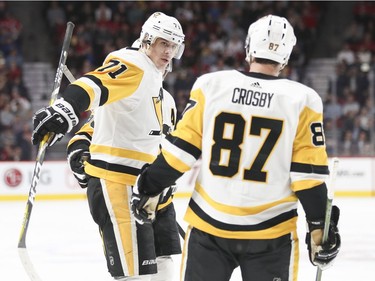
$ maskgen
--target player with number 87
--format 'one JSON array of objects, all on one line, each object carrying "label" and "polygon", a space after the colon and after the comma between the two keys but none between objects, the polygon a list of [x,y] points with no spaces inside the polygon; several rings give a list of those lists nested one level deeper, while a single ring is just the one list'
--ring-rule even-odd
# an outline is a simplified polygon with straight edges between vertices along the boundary
[{"label": "player with number 87", "polygon": [[[293,28],[287,19],[269,14],[250,25],[245,43],[246,60],[249,64],[249,72],[226,70],[205,74],[198,78],[191,91],[190,99],[176,130],[162,142],[162,150],[155,161],[143,170],[137,181],[138,192],[147,199],[158,194],[192,167],[197,160],[201,159],[200,171],[185,216],[189,226],[186,236],[181,269],[182,281],[228,281],[234,269],[240,267],[243,280],[249,281],[272,280],[297,280],[298,270],[297,205],[300,200],[306,214],[308,229],[306,240],[311,262],[323,269],[327,268],[337,256],[341,242],[338,230],[339,210],[337,206],[333,206],[327,242],[322,243],[327,197],[326,181],[329,174],[328,163],[323,130],[323,107],[321,98],[315,90],[302,84],[279,76],[288,61],[296,41]],[[142,203],[136,207],[142,209]]]}]

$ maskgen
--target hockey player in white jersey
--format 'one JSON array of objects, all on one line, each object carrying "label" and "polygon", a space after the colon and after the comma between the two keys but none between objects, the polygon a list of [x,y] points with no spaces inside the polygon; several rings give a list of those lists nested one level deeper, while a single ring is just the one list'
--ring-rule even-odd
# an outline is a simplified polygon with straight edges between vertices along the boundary
[{"label": "hockey player in white jersey", "polygon": [[[176,186],[173,185],[165,191],[163,198],[158,205],[157,213],[153,224],[156,258],[158,273],[151,275],[151,281],[175,281],[174,275],[175,275],[172,255],[181,254],[180,241],[175,211],[172,200]],[[73,174],[82,188],[87,188],[88,182],[90,176],[85,173],[84,167],[88,162],[90,158],[90,152],[89,150],[94,130],[94,122],[92,114],[85,124],[75,134],[70,140],[67,148],[68,162]],[[163,104],[163,125],[162,133],[164,137],[175,129],[177,117],[177,111],[174,99],[170,93],[163,89],[163,98],[161,101]]]},{"label": "hockey player in white jersey", "polygon": [[240,72],[236,70],[221,71],[203,75],[195,82],[191,92],[190,99],[176,130],[162,142],[162,151],[152,165],[143,170],[137,182],[137,188],[143,200],[134,202],[136,209],[144,211],[145,219],[152,219],[154,208],[148,203],[166,187],[191,168],[197,159],[201,158],[201,168],[184,218],[189,224],[182,256],[181,281],[228,281],[234,269],[240,267],[243,280],[250,281],[283,280],[297,280],[298,269],[297,206],[299,199],[305,211],[308,227],[306,238],[311,262],[323,269],[328,267],[337,256],[341,243],[337,225],[340,211],[337,206],[333,206],[328,241],[322,245],[322,238],[327,198],[326,180],[329,173],[323,128],[322,100],[314,90],[300,83],[278,77],[280,72],[287,63],[296,40],[292,26],[285,18],[269,15],[250,25],[246,41],[246,59],[250,64],[249,72]]},{"label": "hockey player in white jersey", "polygon": [[151,224],[138,224],[130,209],[130,198],[132,194],[132,185],[144,164],[152,162],[157,156],[162,137],[163,113],[163,92],[162,85],[163,75],[173,58],[179,59],[184,49],[184,35],[180,24],[175,18],[156,11],[144,24],[140,35],[141,47],[138,51],[123,49],[110,53],[106,58],[102,66],[86,74],[68,86],[60,98],[50,106],[35,113],[32,142],[37,145],[48,132],[56,133],[50,144],[51,146],[78,123],[80,113],[89,110],[95,110],[94,119],[95,129],[92,136],[90,148],[90,159],[85,166],[85,171],[90,177],[88,183],[87,192],[90,209],[93,219],[99,226],[103,241],[108,270],[115,280],[151,280],[151,275],[156,273],[157,269],[153,228]]}]

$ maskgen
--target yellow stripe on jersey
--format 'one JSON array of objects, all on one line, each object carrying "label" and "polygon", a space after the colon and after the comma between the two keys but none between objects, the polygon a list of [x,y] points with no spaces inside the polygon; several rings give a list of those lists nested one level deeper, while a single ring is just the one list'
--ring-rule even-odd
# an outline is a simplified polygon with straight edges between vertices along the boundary
[{"label": "yellow stripe on jersey", "polygon": [[130,76],[123,77],[122,79],[118,79],[114,81],[107,77],[101,80],[104,86],[106,86],[111,94],[108,97],[107,103],[111,103],[132,95],[136,91],[140,84],[142,80],[143,75],[143,71],[137,68],[136,70],[131,69],[132,74],[126,73]]},{"label": "yellow stripe on jersey", "polygon": [[155,160],[156,156],[138,151],[128,150],[126,149],[107,146],[94,144],[91,144],[90,149],[90,153],[96,153],[107,154],[113,156],[137,160],[149,163],[153,162]]},{"label": "yellow stripe on jersey", "polygon": [[299,191],[304,190],[315,187],[323,183],[325,181],[311,180],[302,180],[300,181],[292,182],[291,185],[291,189],[295,192]]},{"label": "yellow stripe on jersey", "polygon": [[[146,163],[150,163],[154,161],[156,157],[150,154],[144,153],[137,151],[129,150],[125,149],[106,146],[101,145],[91,144],[90,147],[90,154],[95,156],[95,153],[99,153],[119,157],[126,159],[131,159],[139,161]],[[133,185],[136,179],[136,175],[130,173],[114,171],[109,169],[108,162],[105,168],[98,167],[88,163],[86,163],[85,168],[85,172],[89,175],[113,181],[119,183],[124,183],[129,185]],[[124,170],[127,168],[124,164],[123,166]],[[116,165],[121,165],[120,163]]]},{"label": "yellow stripe on jersey", "polygon": [[196,228],[215,236],[224,238],[233,239],[273,239],[289,233],[295,230],[296,228],[297,217],[294,217],[273,227],[262,230],[252,231],[241,231],[225,230],[217,228],[205,221],[194,213],[194,212],[189,206],[184,218],[189,224]]},{"label": "yellow stripe on jersey", "polygon": [[[314,123],[322,123],[322,114],[315,111],[307,107],[300,113],[300,119],[294,143],[293,151],[292,162],[312,164],[313,165],[328,165],[328,159],[325,148],[326,149],[325,145],[318,146],[313,143],[314,133],[312,132],[311,125]],[[324,137],[323,133],[322,131],[321,136]]]},{"label": "yellow stripe on jersey", "polygon": [[[201,90],[202,89],[196,89],[191,92],[190,100],[196,103],[189,109],[189,102],[186,109],[185,108],[184,117],[177,124],[177,129],[171,133],[172,135],[182,139],[200,149],[202,148],[203,117],[205,104],[205,98]],[[180,127],[184,129],[179,130]]]},{"label": "yellow stripe on jersey", "polygon": [[[81,78],[72,83],[82,88],[89,95],[90,101],[89,110],[98,105],[93,105],[94,100],[100,100],[102,93],[101,89],[107,89],[109,94],[104,103],[105,104],[111,103],[132,95],[136,91],[140,84],[144,75],[144,71],[137,66],[129,62],[123,60],[118,57],[109,56],[102,66],[93,71],[89,72],[81,80]],[[94,84],[86,83],[84,79],[89,79]],[[100,90],[100,93],[95,91],[94,85],[97,86],[96,91]],[[91,77],[94,77],[101,82],[96,81]]]},{"label": "yellow stripe on jersey", "polygon": [[[144,74],[143,70],[136,65],[119,57],[109,55],[106,59],[103,65],[105,69],[104,71],[102,66],[95,70],[92,74],[96,76],[105,77],[100,79],[104,86],[110,89],[111,96],[109,96],[108,103],[110,103],[131,95],[134,93],[139,86],[142,80]],[[117,61],[121,63],[109,68],[105,68],[106,65],[110,65],[112,61]],[[108,74],[116,72],[116,80]],[[127,68],[123,72],[119,71],[124,68],[123,67]]]},{"label": "yellow stripe on jersey", "polygon": [[92,102],[94,101],[95,97],[95,93],[93,88],[85,83],[79,79],[72,83],[73,84],[80,87],[81,88],[87,93],[90,99],[89,109],[90,108],[92,108]]},{"label": "yellow stripe on jersey", "polygon": [[246,207],[232,206],[220,203],[219,203],[214,200],[205,192],[203,187],[196,183],[195,189],[206,202],[215,209],[221,212],[232,215],[239,216],[255,215],[273,207],[287,202],[297,202],[297,197],[293,195],[294,196],[289,196],[280,200],[275,201],[271,203],[261,205],[254,207]]},{"label": "yellow stripe on jersey", "polygon": [[137,176],[120,172],[111,171],[107,169],[100,168],[92,165],[90,163],[86,162],[85,167],[85,172],[90,175],[95,177],[104,179],[118,183],[130,185],[134,185],[136,180]]},{"label": "yellow stripe on jersey", "polygon": [[191,169],[191,167],[187,165],[182,161],[178,158],[164,149],[162,149],[162,153],[167,163],[175,169],[182,173],[183,173]]}]

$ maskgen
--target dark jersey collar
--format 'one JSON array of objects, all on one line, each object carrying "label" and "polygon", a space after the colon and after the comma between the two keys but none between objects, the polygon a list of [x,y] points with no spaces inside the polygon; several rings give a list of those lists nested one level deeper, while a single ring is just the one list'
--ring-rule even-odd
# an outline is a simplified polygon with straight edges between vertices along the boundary
[{"label": "dark jersey collar", "polygon": [[265,74],[257,72],[249,72],[241,71],[241,73],[245,75],[250,77],[263,79],[268,80],[284,79],[283,77],[279,77]]}]

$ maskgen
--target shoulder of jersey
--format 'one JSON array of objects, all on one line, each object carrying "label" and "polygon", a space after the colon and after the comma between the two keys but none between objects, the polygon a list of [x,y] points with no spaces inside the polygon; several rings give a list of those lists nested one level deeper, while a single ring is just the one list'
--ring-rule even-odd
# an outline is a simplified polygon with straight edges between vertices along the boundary
[{"label": "shoulder of jersey", "polygon": [[221,71],[217,71],[204,74],[199,77],[199,79],[205,80],[206,79],[220,79],[223,77],[227,77],[233,75],[239,74],[241,73],[236,70],[219,70]]},{"label": "shoulder of jersey", "polygon": [[110,53],[107,57],[116,57],[122,60],[133,64],[144,69],[145,68],[149,67],[149,62],[147,59],[146,55],[139,51],[134,49],[128,48],[124,48],[117,50]]},{"label": "shoulder of jersey", "polygon": [[218,80],[225,83],[227,82],[230,83],[231,78],[227,78],[230,77],[232,77],[232,75],[236,75],[240,73],[239,72],[235,70],[220,70],[222,71],[218,71],[204,74],[199,77],[198,78],[196,82],[199,84],[211,81],[212,80]]},{"label": "shoulder of jersey", "polygon": [[312,88],[308,86],[297,81],[292,80],[288,79],[281,79],[278,81],[284,81],[286,87],[290,87],[291,90],[301,93],[305,93],[308,96],[313,99],[316,98],[321,99],[321,98],[317,92]]}]

